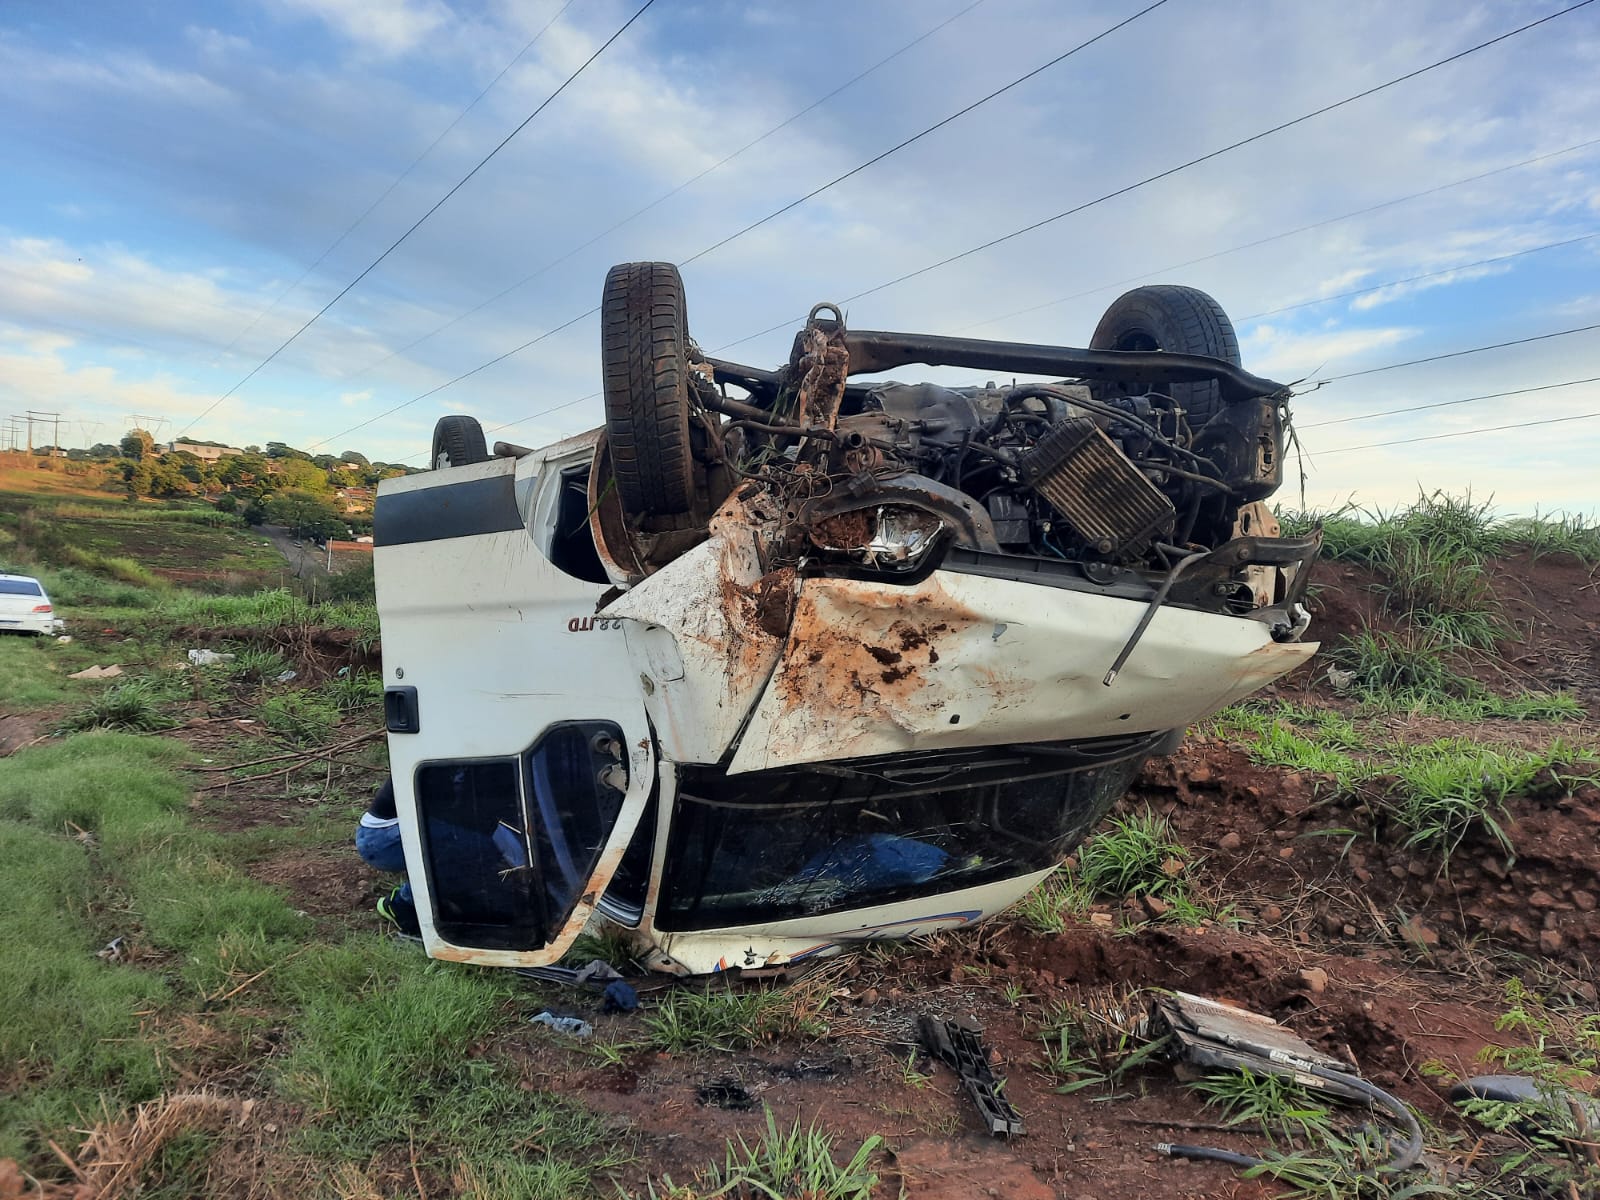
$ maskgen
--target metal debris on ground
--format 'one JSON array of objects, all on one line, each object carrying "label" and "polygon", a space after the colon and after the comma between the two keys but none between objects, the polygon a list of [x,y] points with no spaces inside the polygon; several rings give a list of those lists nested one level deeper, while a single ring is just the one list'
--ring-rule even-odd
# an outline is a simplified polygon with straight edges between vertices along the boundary
[{"label": "metal debris on ground", "polygon": [[110,962],[121,961],[125,956],[125,937],[119,936],[114,938],[104,946],[101,950],[97,951],[97,957]]},{"label": "metal debris on ground", "polygon": [[[1270,1017],[1221,1002],[1180,992],[1158,996],[1153,1005],[1149,1028],[1153,1036],[1170,1038],[1170,1054],[1179,1061],[1208,1071],[1233,1070],[1289,1078],[1301,1085],[1386,1110],[1405,1131],[1405,1140],[1377,1172],[1396,1173],[1416,1165],[1423,1151],[1420,1123],[1403,1102],[1355,1074],[1354,1068],[1316,1049]],[[1264,1159],[1217,1148],[1160,1143],[1154,1148],[1169,1157],[1215,1161],[1246,1167],[1263,1165]]]},{"label": "metal debris on ground", "polygon": [[982,1027],[972,1020],[949,1020],[923,1016],[918,1019],[918,1039],[931,1055],[948,1065],[958,1073],[963,1087],[977,1108],[990,1133],[996,1137],[1019,1136],[1024,1132],[1021,1116],[1001,1093],[1005,1081],[997,1079],[989,1065],[989,1052],[980,1039]]}]

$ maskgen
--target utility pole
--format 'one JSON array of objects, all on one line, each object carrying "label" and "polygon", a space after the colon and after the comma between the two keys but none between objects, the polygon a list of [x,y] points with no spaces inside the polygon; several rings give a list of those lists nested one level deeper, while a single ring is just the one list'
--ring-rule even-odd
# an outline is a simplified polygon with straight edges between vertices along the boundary
[{"label": "utility pole", "polygon": [[60,413],[34,410],[28,410],[27,414],[29,425],[28,449],[31,455],[33,448],[32,425],[36,419],[42,426],[48,423],[54,422],[54,439],[51,444],[52,452],[59,449],[59,435]]}]

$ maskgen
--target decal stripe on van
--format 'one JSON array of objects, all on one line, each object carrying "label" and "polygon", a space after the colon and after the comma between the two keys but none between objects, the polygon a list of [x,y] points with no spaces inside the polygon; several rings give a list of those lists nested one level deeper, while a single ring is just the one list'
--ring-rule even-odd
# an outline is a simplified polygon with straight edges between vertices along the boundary
[{"label": "decal stripe on van", "polygon": [[405,491],[379,497],[374,510],[374,545],[378,547],[409,544],[521,529],[523,524],[515,502],[513,477],[508,473],[459,483]]}]

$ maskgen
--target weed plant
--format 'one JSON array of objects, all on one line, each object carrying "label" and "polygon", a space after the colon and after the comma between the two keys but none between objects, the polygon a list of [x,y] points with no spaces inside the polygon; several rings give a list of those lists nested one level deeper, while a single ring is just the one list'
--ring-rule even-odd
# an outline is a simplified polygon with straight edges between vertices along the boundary
[{"label": "weed plant", "polygon": [[1095,835],[1080,848],[1078,855],[1079,870],[1084,886],[1095,894],[1114,897],[1149,896],[1168,899],[1183,892],[1188,851],[1174,840],[1168,819],[1147,809],[1142,813],[1112,819],[1107,829]]},{"label": "weed plant", "polygon": [[260,719],[266,727],[295,743],[321,746],[329,740],[340,719],[340,709],[331,699],[311,692],[289,691],[266,698],[259,707]]},{"label": "weed plant", "polygon": [[147,732],[169,728],[175,723],[162,712],[162,705],[169,698],[164,689],[148,678],[126,679],[110,685],[65,719],[61,727],[68,731],[99,729]]},{"label": "weed plant", "polygon": [[761,1196],[775,1200],[800,1196],[807,1200],[871,1200],[880,1178],[870,1168],[871,1159],[884,1139],[877,1135],[869,1136],[842,1167],[836,1162],[833,1139],[814,1125],[802,1130],[798,1122],[788,1131],[780,1129],[770,1109],[766,1110],[766,1132],[751,1146],[741,1135],[728,1144],[724,1165],[706,1172],[696,1187],[676,1187],[667,1177],[660,1192],[652,1182],[647,1193],[652,1200],[709,1200],[713,1197]]},{"label": "weed plant", "polygon": [[810,990],[800,986],[787,989],[736,991],[677,989],[670,993],[644,1020],[647,1045],[669,1053],[729,1052],[743,1050],[783,1035],[818,1035],[827,1029],[820,1018],[822,1004]]},{"label": "weed plant", "polygon": [[1126,1074],[1152,1059],[1163,1048],[1163,1040],[1146,1038],[1139,1030],[1143,1006],[1138,992],[1099,992],[1058,1000],[1045,1013],[1040,1023],[1043,1047],[1042,1066],[1059,1082],[1055,1090],[1066,1095],[1095,1088],[1103,1099],[1116,1099]]},{"label": "weed plant", "polygon": [[1308,1088],[1289,1077],[1270,1073],[1258,1074],[1246,1069],[1210,1075],[1189,1085],[1204,1098],[1206,1106],[1220,1108],[1225,1125],[1259,1125],[1271,1143],[1291,1142],[1297,1139],[1325,1140],[1333,1133],[1332,1112]]},{"label": "weed plant", "polygon": [[1070,924],[1085,918],[1095,898],[1092,890],[1084,883],[1080,874],[1074,869],[1061,867],[1019,902],[1013,911],[1026,927],[1039,934],[1049,935],[1062,933]]}]

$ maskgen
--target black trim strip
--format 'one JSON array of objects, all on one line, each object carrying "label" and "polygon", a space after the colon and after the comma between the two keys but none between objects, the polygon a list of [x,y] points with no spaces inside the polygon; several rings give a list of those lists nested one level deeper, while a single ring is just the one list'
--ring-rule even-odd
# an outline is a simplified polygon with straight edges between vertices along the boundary
[{"label": "black trim strip", "polygon": [[506,474],[378,497],[374,513],[374,546],[379,547],[401,545],[522,529],[523,524],[515,502],[513,475]]}]

